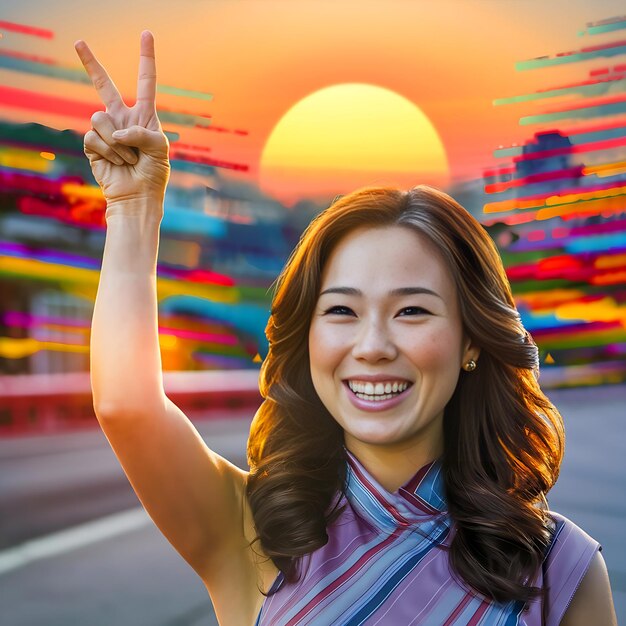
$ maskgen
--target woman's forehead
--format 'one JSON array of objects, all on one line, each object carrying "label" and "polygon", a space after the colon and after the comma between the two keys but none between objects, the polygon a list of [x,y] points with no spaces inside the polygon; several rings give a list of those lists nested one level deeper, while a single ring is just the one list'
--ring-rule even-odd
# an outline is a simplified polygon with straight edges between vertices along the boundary
[{"label": "woman's forehead", "polygon": [[358,277],[384,275],[386,271],[391,279],[401,273],[402,277],[427,278],[438,281],[445,281],[450,278],[447,262],[435,244],[428,239],[425,235],[407,227],[390,226],[388,227],[362,228],[354,230],[340,240],[331,253],[324,267],[322,282],[353,276]]}]

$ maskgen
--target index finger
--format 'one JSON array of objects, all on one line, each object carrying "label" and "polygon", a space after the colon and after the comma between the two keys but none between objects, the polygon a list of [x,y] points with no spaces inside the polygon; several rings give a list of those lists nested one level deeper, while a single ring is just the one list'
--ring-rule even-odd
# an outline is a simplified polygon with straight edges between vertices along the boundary
[{"label": "index finger", "polygon": [[102,101],[108,109],[117,104],[123,104],[122,97],[103,66],[98,61],[84,40],[78,40],[74,45],[75,49]]},{"label": "index finger", "polygon": [[151,32],[146,30],[142,32],[140,43],[140,54],[137,89],[137,101],[149,106],[154,107],[156,98],[156,68],[154,38]]}]

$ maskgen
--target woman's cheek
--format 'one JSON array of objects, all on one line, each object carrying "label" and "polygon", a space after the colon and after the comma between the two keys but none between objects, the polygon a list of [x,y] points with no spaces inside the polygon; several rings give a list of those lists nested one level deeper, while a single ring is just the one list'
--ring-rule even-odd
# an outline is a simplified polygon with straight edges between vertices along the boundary
[{"label": "woman's cheek", "polygon": [[456,357],[456,343],[447,331],[434,329],[424,333],[420,333],[413,336],[408,335],[401,345],[402,349],[410,360],[414,363],[429,369],[434,368],[438,368],[438,366],[449,368],[453,357]]},{"label": "woman's cheek", "polygon": [[318,328],[312,337],[313,347],[319,352],[327,352],[331,351],[335,353],[339,352],[347,347],[350,341],[350,334],[348,329],[344,326],[336,324]]},{"label": "woman's cheek", "polygon": [[309,338],[309,351],[312,365],[315,367],[323,367],[331,363],[340,346],[340,336],[336,329],[319,325],[313,326]]}]

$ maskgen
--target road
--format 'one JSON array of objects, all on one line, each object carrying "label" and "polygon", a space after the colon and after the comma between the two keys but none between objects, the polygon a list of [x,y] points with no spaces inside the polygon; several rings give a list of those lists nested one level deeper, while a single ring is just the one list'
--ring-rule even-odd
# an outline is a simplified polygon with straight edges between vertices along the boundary
[{"label": "road", "polygon": [[[64,435],[0,441],[0,590],[1,624],[8,626],[111,626],[213,626],[217,624],[204,585],[157,530],[139,505],[101,431],[93,431]],[[620,535],[626,519],[626,500],[623,496],[626,465],[623,443],[626,438],[626,386],[547,391],[565,418],[567,438],[566,452],[559,481],[548,497],[551,508],[569,517],[600,542],[609,569],[619,621],[626,621],[626,549]],[[245,460],[245,444],[251,416],[240,412],[198,423],[201,434],[216,451],[243,467]]]}]

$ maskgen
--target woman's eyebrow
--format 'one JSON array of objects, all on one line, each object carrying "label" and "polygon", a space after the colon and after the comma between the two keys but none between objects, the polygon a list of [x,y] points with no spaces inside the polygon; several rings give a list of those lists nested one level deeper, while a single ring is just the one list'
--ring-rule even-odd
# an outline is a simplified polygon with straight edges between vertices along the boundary
[{"label": "woman's eyebrow", "polygon": [[[433,295],[443,300],[441,296],[434,291],[424,287],[401,287],[392,290],[388,293],[393,296],[401,296],[421,294],[426,294]],[[320,296],[327,294],[337,294],[357,296],[362,296],[363,292],[357,288],[349,287],[331,287],[321,292]]]}]

